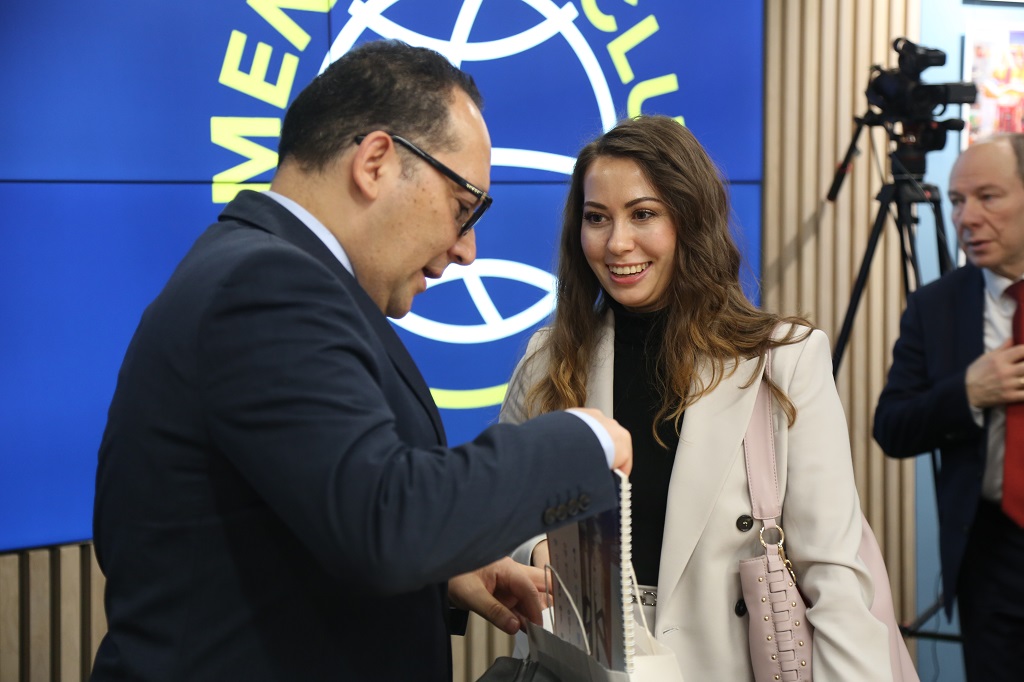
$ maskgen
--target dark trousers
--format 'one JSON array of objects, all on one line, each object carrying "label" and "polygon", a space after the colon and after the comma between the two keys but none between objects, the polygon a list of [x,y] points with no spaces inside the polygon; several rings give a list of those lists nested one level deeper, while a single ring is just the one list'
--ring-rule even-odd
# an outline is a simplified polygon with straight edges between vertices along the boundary
[{"label": "dark trousers", "polygon": [[969,539],[957,588],[957,594],[967,682],[1020,682],[1024,677],[1024,530],[1003,514],[998,505],[983,501],[980,505]]}]

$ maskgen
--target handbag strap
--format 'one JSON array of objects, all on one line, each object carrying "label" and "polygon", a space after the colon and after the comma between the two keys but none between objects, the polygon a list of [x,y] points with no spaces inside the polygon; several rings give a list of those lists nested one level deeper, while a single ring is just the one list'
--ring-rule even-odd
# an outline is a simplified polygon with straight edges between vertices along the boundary
[{"label": "handbag strap", "polygon": [[772,420],[770,391],[764,378],[770,378],[771,358],[771,350],[766,353],[764,376],[759,382],[755,405],[743,441],[743,446],[747,472],[747,478],[752,507],[753,517],[761,521],[774,520],[781,516]]}]

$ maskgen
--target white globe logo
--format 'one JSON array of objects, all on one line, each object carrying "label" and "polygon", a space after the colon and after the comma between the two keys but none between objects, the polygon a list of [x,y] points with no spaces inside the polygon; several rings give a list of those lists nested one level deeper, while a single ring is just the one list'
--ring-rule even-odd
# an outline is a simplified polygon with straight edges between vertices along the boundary
[{"label": "white globe logo", "polygon": [[[549,315],[554,305],[556,277],[546,271],[519,262],[496,259],[478,259],[469,266],[446,269],[442,277],[428,282],[428,288],[462,279],[484,323],[477,325],[457,325],[441,323],[412,313],[401,319],[393,321],[408,331],[430,339],[452,343],[468,344],[483,343],[508,337],[529,328]],[[529,307],[510,317],[502,317],[490,297],[482,281],[482,277],[499,277],[520,281],[548,291],[544,297]]]},{"label": "white globe logo", "polygon": [[[401,0],[353,0],[348,8],[350,18],[340,30],[322,64],[321,71],[353,47],[367,29],[382,37],[432,49],[444,55],[456,66],[463,67],[465,63],[503,59],[529,50],[557,36],[565,40],[576,56],[590,83],[603,129],[608,130],[616,121],[612,97],[607,81],[595,54],[574,22],[580,16],[576,6],[570,2],[560,7],[550,0],[520,0],[538,13],[542,21],[529,29],[497,40],[478,42],[467,41],[484,0],[464,0],[449,37],[445,39],[425,35],[398,24],[382,14]],[[476,325],[455,325],[438,322],[413,313],[393,322],[407,331],[442,343],[475,344],[498,340],[524,331],[547,317],[553,310],[556,278],[548,272],[524,263],[498,259],[477,259],[471,266],[447,269],[442,277],[428,284],[428,288],[462,280],[484,323]],[[570,175],[575,161],[574,157],[533,149],[521,149],[495,146],[492,150],[492,166],[534,169]],[[491,300],[483,281],[485,277],[513,279],[536,287],[546,292],[540,300],[510,317],[503,317]],[[504,396],[507,383],[473,390],[430,389],[440,408],[455,409],[486,407],[499,404]]]}]

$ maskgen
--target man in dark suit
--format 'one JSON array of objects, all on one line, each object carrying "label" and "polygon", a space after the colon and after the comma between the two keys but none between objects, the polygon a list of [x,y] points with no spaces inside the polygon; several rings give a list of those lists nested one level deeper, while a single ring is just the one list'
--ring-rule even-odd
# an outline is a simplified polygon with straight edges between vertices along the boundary
[{"label": "man in dark suit", "polygon": [[1024,274],[1024,135],[1013,134],[974,144],[959,157],[951,174],[948,194],[953,206],[953,222],[969,263],[910,295],[902,318],[900,334],[893,351],[893,363],[875,414],[874,437],[889,456],[906,457],[938,449],[941,457],[935,481],[940,525],[940,550],[946,611],[951,614],[954,596],[958,601],[965,664],[968,680],[992,682],[1021,679],[1020,642],[1024,640],[1024,529],[1002,510],[1006,405],[1024,400],[1024,345],[1014,345],[1010,325],[1018,303],[1005,291]]},{"label": "man in dark suit", "polygon": [[283,123],[278,170],[268,193],[241,192],[198,240],[143,316],[124,358],[99,455],[94,523],[96,554],[107,579],[106,606],[109,628],[96,657],[93,680],[398,680],[441,681],[451,679],[449,607],[475,610],[510,633],[539,616],[539,576],[501,557],[527,537],[615,505],[616,497],[609,466],[629,471],[632,457],[628,433],[595,410],[549,414],[518,427],[494,425],[470,443],[450,449],[428,388],[385,317],[407,314],[414,296],[451,263],[468,264],[475,258],[474,222],[487,207],[491,147],[474,82],[435,52],[382,41],[360,47],[338,60],[296,98]]}]

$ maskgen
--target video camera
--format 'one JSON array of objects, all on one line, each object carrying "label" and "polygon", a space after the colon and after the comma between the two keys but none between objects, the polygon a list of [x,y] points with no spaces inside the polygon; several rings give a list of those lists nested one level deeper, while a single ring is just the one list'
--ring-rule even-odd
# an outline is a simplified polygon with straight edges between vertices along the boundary
[{"label": "video camera", "polygon": [[[893,47],[899,55],[898,68],[886,70],[876,65],[872,67],[872,74],[866,92],[869,104],[878,108],[884,118],[906,122],[929,120],[935,115],[941,115],[949,104],[974,103],[977,93],[976,85],[968,82],[925,84],[920,81],[920,74],[928,67],[945,65],[946,55],[942,50],[920,46],[904,38],[897,38],[893,43]],[[943,108],[936,113],[938,106]]]},{"label": "video camera", "polygon": [[945,148],[947,131],[964,129],[964,121],[960,118],[937,121],[933,118],[936,112],[941,115],[949,104],[965,104],[974,102],[977,95],[977,86],[969,82],[926,84],[921,82],[920,75],[926,68],[945,64],[946,54],[941,50],[920,46],[902,37],[894,40],[892,45],[899,56],[897,68],[885,69],[877,65],[872,66],[866,93],[869,106],[864,117],[855,117],[857,127],[845,157],[837,170],[827,196],[829,201],[835,201],[844,177],[850,169],[854,155],[857,153],[856,144],[864,126],[883,126],[896,147],[890,154],[894,180],[910,180],[920,183],[925,173],[925,153]]},{"label": "video camera", "polygon": [[[944,149],[948,130],[963,130],[965,122],[960,118],[938,121],[933,117],[944,114],[947,105],[974,103],[978,90],[972,82],[928,84],[921,82],[920,75],[926,68],[946,64],[946,54],[941,50],[918,45],[905,38],[896,38],[892,46],[899,55],[898,68],[884,69],[877,65],[872,66],[866,93],[870,109],[863,121],[869,125],[883,125],[897,145],[895,158],[903,168],[899,174],[894,166],[894,175],[905,174],[919,180],[925,172],[925,152]],[[897,121],[900,125],[899,132],[893,127]]]}]

